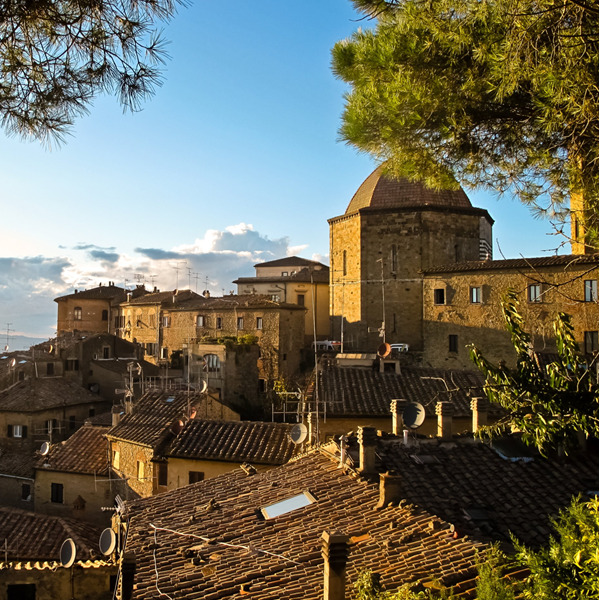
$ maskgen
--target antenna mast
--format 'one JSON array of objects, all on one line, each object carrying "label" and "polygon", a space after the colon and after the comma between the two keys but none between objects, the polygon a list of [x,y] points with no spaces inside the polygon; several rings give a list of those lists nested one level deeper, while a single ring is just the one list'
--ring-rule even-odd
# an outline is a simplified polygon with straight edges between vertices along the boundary
[{"label": "antenna mast", "polygon": [[9,349],[10,331],[14,331],[10,329],[10,325],[13,323],[7,323],[6,328],[6,344],[4,350],[4,351],[8,351]]}]

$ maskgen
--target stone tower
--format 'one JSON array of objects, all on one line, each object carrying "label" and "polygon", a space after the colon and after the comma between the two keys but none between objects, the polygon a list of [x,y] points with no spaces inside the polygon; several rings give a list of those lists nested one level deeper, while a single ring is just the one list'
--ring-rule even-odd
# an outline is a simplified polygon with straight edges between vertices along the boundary
[{"label": "stone tower", "polygon": [[408,343],[413,350],[421,350],[423,346],[422,321],[422,270],[454,262],[492,258],[492,219],[486,210],[473,207],[462,189],[438,192],[426,188],[421,184],[404,179],[396,180],[384,176],[381,165],[363,183],[353,197],[343,215],[329,219],[330,231],[330,313],[332,321],[332,336],[344,342],[344,351],[362,351],[375,352],[384,339],[380,334],[383,326],[387,343]]}]

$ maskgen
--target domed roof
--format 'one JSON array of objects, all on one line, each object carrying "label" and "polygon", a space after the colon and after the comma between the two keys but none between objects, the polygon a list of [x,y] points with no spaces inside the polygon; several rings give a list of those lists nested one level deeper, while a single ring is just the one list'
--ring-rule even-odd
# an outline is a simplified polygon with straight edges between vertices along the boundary
[{"label": "domed roof", "polygon": [[392,179],[383,175],[383,166],[379,166],[361,185],[350,202],[345,212],[346,215],[354,213],[363,208],[371,207],[376,208],[425,207],[429,206],[467,208],[472,208],[472,204],[462,189],[437,191],[428,188],[419,182],[412,182],[407,179]]}]

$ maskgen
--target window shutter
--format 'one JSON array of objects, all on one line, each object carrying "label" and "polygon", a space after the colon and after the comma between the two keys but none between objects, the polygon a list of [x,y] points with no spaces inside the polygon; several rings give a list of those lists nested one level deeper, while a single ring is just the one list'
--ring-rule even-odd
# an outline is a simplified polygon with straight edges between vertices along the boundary
[{"label": "window shutter", "polygon": [[27,426],[24,425],[22,428],[22,438],[27,438]]},{"label": "window shutter", "polygon": [[12,425],[8,425],[7,437],[13,437],[13,427]]}]

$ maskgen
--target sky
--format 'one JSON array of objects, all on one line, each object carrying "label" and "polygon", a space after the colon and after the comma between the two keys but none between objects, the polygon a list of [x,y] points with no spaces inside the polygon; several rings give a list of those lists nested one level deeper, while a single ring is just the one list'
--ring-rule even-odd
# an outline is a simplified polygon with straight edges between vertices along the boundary
[{"label": "sky", "polygon": [[[162,27],[170,57],[164,69],[164,83],[137,113],[124,113],[114,96],[97,97],[88,115],[78,119],[64,145],[49,148],[38,142],[9,137],[0,129],[0,169],[2,184],[2,212],[0,232],[0,339],[15,334],[46,338],[56,335],[56,297],[111,281],[126,288],[141,283],[164,290],[184,287],[219,295],[235,290],[234,278],[254,275],[254,263],[295,255],[328,263],[328,219],[343,214],[354,192],[376,166],[373,159],[338,140],[346,86],[331,74],[330,51],[335,42],[351,35],[357,28],[372,26],[353,10],[350,0],[261,0],[218,3],[196,0],[187,7],[181,7],[173,20]],[[494,258],[553,255],[560,243],[548,222],[537,220],[515,199],[467,189],[472,205],[487,209],[494,219]]]}]

